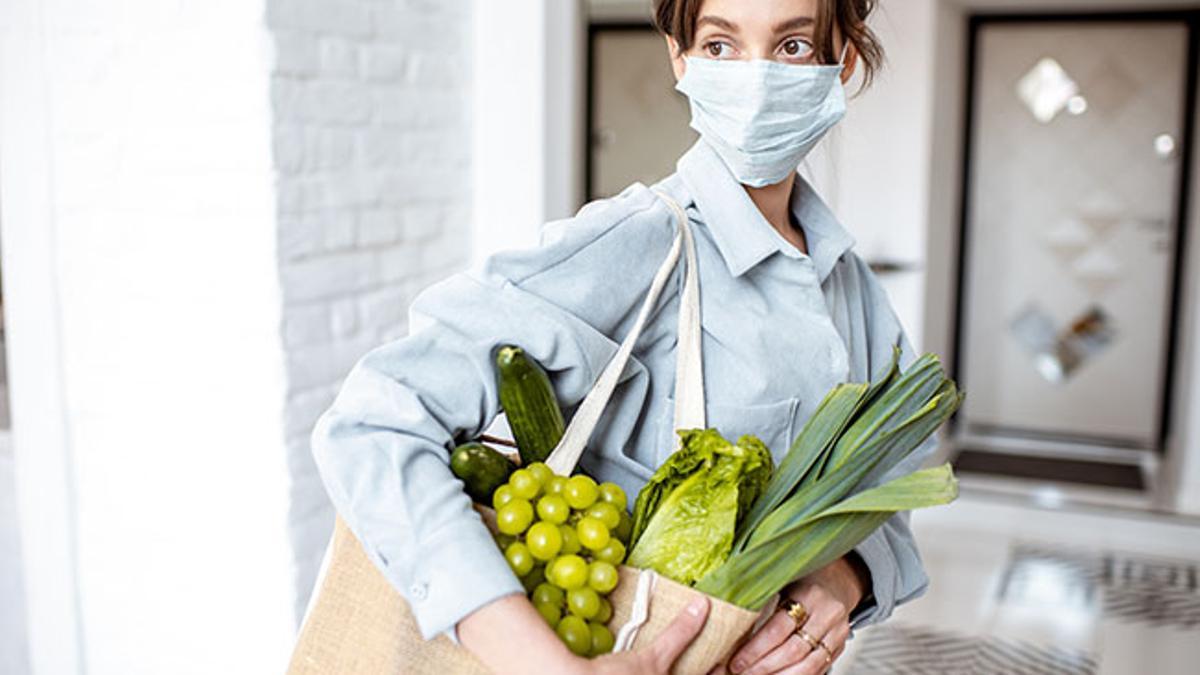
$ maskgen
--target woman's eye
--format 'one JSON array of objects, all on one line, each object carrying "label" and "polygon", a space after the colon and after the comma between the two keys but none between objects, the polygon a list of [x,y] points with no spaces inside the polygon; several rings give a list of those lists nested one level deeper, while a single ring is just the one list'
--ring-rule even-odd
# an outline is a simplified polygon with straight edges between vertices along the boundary
[{"label": "woman's eye", "polygon": [[731,55],[731,49],[727,43],[716,41],[712,41],[704,44],[703,48],[710,57],[715,59],[725,57]]},{"label": "woman's eye", "polygon": [[812,53],[812,48],[810,44],[803,40],[798,38],[791,38],[781,43],[781,50],[786,57],[796,59],[804,59],[809,57]]}]

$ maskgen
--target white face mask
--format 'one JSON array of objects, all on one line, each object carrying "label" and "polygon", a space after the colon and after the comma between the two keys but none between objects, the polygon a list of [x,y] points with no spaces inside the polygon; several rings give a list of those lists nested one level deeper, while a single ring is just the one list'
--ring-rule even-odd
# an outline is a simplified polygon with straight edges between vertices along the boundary
[{"label": "white face mask", "polygon": [[686,57],[686,72],[675,87],[690,99],[692,115],[691,126],[713,147],[740,182],[755,188],[777,183],[796,170],[803,159],[831,127],[841,120],[846,110],[846,99],[840,76],[844,65],[799,65],[760,60],[741,61]]}]

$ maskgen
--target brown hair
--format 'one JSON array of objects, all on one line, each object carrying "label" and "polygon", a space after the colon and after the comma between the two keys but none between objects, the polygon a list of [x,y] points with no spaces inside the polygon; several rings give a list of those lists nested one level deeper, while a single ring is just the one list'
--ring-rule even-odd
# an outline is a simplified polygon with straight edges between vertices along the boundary
[{"label": "brown hair", "polygon": [[[835,63],[839,55],[834,53],[833,30],[835,25],[857,51],[864,71],[862,88],[868,87],[884,61],[884,51],[876,35],[866,24],[866,20],[876,7],[878,0],[819,0],[814,35],[814,48],[823,63]],[[654,25],[658,31],[675,39],[681,52],[690,49],[694,41],[699,13],[704,0],[655,0]]]}]

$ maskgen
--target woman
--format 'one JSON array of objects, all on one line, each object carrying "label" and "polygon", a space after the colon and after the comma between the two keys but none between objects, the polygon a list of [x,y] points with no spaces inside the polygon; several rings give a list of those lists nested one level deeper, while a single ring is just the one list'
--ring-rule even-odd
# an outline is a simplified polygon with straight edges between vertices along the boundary
[{"label": "woman", "polygon": [[[571,655],[532,607],[448,466],[448,448],[483,431],[499,412],[490,358],[496,344],[517,343],[548,369],[560,401],[568,410],[580,402],[634,320],[642,298],[676,231],[671,211],[652,189],[637,183],[615,198],[586,205],[575,217],[547,225],[539,248],[493,255],[480,267],[432,286],[413,303],[410,336],[374,350],[357,365],[314,433],[314,452],[332,500],[373,559],[408,600],[426,638],[447,631],[497,672],[576,673],[664,673],[703,625],[708,603],[688,608],[649,649],[586,660]],[[854,241],[795,170],[809,150],[845,113],[844,83],[861,63],[870,76],[882,54],[865,22],[875,0],[657,0],[656,22],[666,39],[679,90],[690,98],[700,141],[679,160],[678,172],[654,186],[685,207],[694,227],[699,258],[708,420],[728,438],[754,432],[779,458],[827,390],[841,381],[865,381],[901,344],[903,366],[916,356],[871,270],[850,249]],[[907,513],[888,521],[855,551],[789,586],[783,607],[737,652],[729,665],[736,673],[823,673],[842,651],[852,628],[885,619],[895,605],[921,594],[927,582],[907,524]],[[620,484],[632,497],[671,450],[675,330],[682,270],[677,269],[581,462],[592,476]],[[933,449],[929,442],[910,460],[917,463]]]}]

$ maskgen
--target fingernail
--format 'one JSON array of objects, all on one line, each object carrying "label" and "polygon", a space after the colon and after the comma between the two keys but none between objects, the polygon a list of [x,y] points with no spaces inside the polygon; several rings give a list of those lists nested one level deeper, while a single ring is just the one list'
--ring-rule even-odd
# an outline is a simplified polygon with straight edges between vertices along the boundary
[{"label": "fingernail", "polygon": [[697,598],[688,605],[686,611],[693,616],[699,616],[704,609],[705,601],[703,598]]},{"label": "fingernail", "polygon": [[739,673],[746,667],[745,661],[741,660],[735,660],[731,665],[731,669],[733,673]]}]

